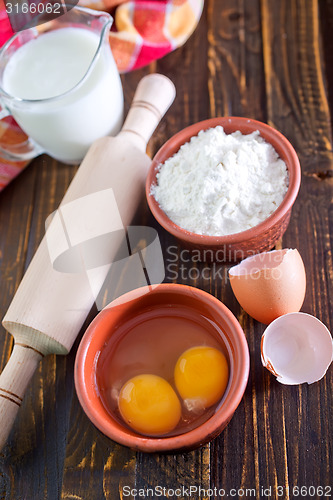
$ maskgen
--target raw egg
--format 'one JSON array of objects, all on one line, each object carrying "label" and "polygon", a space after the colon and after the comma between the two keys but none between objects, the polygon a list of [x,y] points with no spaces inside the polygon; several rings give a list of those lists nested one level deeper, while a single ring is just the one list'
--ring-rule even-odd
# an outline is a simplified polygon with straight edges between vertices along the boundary
[{"label": "raw egg", "polygon": [[205,346],[196,346],[187,350],[178,358],[174,372],[174,378],[176,387],[185,404],[186,408],[191,411],[199,411],[208,408],[218,402],[224,393],[227,386],[229,375],[229,369],[227,360],[223,353],[216,348]]},{"label": "raw egg", "polygon": [[169,432],[175,428],[179,421],[181,416],[181,404],[174,390],[168,382],[163,378],[159,376],[151,374],[142,374],[132,378],[125,383],[120,391],[118,404],[120,413],[125,422],[133,429],[140,433],[150,435],[163,435]]},{"label": "raw egg", "polygon": [[292,313],[279,317],[268,326],[263,334],[261,344],[261,356],[263,365],[276,376],[277,380],[284,384],[291,385],[305,383],[311,384],[321,379],[325,374],[333,358],[333,344],[332,337],[328,329],[320,320],[313,316],[306,313]]},{"label": "raw egg", "polygon": [[255,319],[267,325],[281,315],[293,312],[298,312],[301,308],[304,300],[306,288],[306,278],[304,265],[299,252],[295,249],[284,249],[265,252],[247,258],[229,270],[229,276],[232,289],[239,303],[246,312]]}]

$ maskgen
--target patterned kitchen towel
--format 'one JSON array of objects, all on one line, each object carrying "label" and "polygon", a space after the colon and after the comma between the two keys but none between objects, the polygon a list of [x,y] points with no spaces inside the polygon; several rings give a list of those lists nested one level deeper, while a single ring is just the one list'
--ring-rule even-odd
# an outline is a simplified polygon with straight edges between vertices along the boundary
[{"label": "patterned kitchen towel", "polygon": [[[151,62],[160,58],[184,44],[198,24],[203,8],[204,0],[135,0],[131,1],[121,0],[79,0],[79,5],[97,10],[110,11],[114,18],[114,25],[110,35],[110,44],[120,73],[125,73],[146,66]],[[21,143],[27,138],[12,118],[6,118],[0,122],[0,192],[29,162],[10,162],[1,158],[1,145],[9,143]],[[4,0],[0,0],[0,47],[13,33],[8,17],[5,10]]]}]

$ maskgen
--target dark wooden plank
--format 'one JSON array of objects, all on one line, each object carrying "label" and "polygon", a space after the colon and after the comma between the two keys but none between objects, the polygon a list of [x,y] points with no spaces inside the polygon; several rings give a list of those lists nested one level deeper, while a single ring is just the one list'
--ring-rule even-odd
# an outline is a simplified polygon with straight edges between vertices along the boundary
[{"label": "dark wooden plank", "polygon": [[263,49],[265,68],[268,115],[269,122],[290,138],[301,158],[304,171],[319,174],[326,171],[332,163],[330,115],[325,86],[320,48],[318,1],[296,0],[292,2],[281,1],[274,5],[268,1],[262,1],[263,35],[265,41]]},{"label": "dark wooden plank", "polygon": [[[66,406],[63,398],[67,395],[63,388],[68,386],[70,372],[65,358],[51,356],[44,359],[33,377],[2,458],[2,472],[6,486],[10,477],[10,488],[5,489],[9,498],[25,498],[29,490],[32,498],[56,498],[61,483],[67,427]],[[58,205],[77,167],[63,166],[47,157],[43,156],[33,161],[27,168],[2,194],[3,212],[9,220],[5,227],[8,232],[2,242],[6,244],[5,248],[12,251],[4,255],[1,265],[6,277],[0,283],[11,284],[8,300],[2,300],[2,317],[36,249],[44,234],[45,219]],[[17,198],[14,205],[7,203],[12,192]],[[11,347],[13,338],[7,333]],[[17,257],[12,253],[17,247]],[[51,440],[46,437],[54,435]],[[9,350],[5,362],[9,358]]]},{"label": "dark wooden plank", "polygon": [[209,75],[210,105],[212,112],[212,116],[246,116],[265,121],[265,97],[264,76],[262,66],[262,50],[260,30],[260,2],[256,0],[252,2],[242,1],[235,2],[231,1],[223,2],[216,0],[208,3],[208,22],[207,33],[209,44],[208,57]]},{"label": "dark wooden plank", "polygon": [[[266,90],[268,111],[268,121],[286,135],[295,147],[300,159],[303,173],[301,190],[293,211],[291,222],[282,242],[283,247],[297,247],[305,262],[308,288],[303,310],[315,315],[331,328],[332,314],[332,262],[331,258],[332,238],[330,224],[330,209],[332,182],[326,172],[332,168],[332,137],[330,123],[331,119],[325,89],[321,58],[317,2],[279,2],[263,1],[262,6],[262,19]],[[276,469],[277,484],[288,485],[291,492],[293,487],[326,486],[330,484],[331,444],[332,434],[330,414],[332,410],[332,400],[330,396],[332,384],[331,369],[323,380],[310,386],[305,385],[292,387],[280,386],[272,380],[269,390],[265,388],[265,420],[258,430],[259,440],[270,444],[260,461],[260,469],[264,474],[267,484],[271,484]],[[280,413],[280,419],[275,417]]]},{"label": "dark wooden plank", "polygon": [[[333,51],[333,39],[332,35],[333,25],[333,0],[323,0],[319,2],[320,25],[321,43],[321,50],[323,55],[322,59],[324,66],[324,74],[326,81],[326,91],[328,98],[331,111],[333,107],[333,89],[332,85],[333,77],[333,70],[331,60],[331,55]],[[331,124],[333,124],[333,119],[331,115]]]},{"label": "dark wooden plank", "polygon": [[[0,195],[0,221],[1,249],[0,274],[1,310],[3,316],[22,277],[27,250],[29,231],[31,223],[36,175],[36,169],[31,165]],[[11,459],[10,452],[8,448],[0,453],[0,497],[9,496],[14,489],[15,465]],[[0,325],[1,363],[1,371],[9,359],[13,343],[12,337]],[[20,213],[21,217],[16,216]]]}]

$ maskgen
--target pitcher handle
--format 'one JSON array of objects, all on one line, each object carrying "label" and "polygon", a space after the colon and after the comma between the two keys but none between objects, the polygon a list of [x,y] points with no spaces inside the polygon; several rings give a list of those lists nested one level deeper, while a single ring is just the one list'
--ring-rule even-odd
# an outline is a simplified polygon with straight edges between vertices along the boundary
[{"label": "pitcher handle", "polygon": [[[25,161],[30,160],[38,156],[44,152],[41,147],[34,142],[31,138],[27,138],[27,140],[23,142],[16,144],[12,144],[0,145],[0,157],[6,160],[14,162],[21,161]],[[1,103],[0,112],[0,120],[8,116],[12,116],[11,112]]]}]

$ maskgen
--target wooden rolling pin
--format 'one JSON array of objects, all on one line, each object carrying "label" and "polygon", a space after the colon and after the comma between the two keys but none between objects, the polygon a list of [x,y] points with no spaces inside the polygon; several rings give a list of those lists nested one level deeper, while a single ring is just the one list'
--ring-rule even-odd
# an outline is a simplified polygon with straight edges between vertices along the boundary
[{"label": "wooden rolling pin", "polygon": [[[4,327],[13,335],[15,342],[11,356],[0,377],[0,450],[5,444],[28,384],[41,358],[51,353],[68,354],[91,308],[124,236],[125,227],[129,225],[142,198],[145,180],[151,160],[145,153],[148,141],[160,120],[175,98],[175,86],[166,76],[154,74],[145,77],[140,81],[127,117],[122,129],[117,136],[99,139],[92,145],[78,170],[48,228],[45,235],[22,280],[3,320]],[[99,261],[95,275],[88,257],[81,252],[85,241],[93,241],[97,237],[108,244],[98,248],[98,255],[91,255]],[[103,236],[108,234],[114,237],[103,240]]]}]

